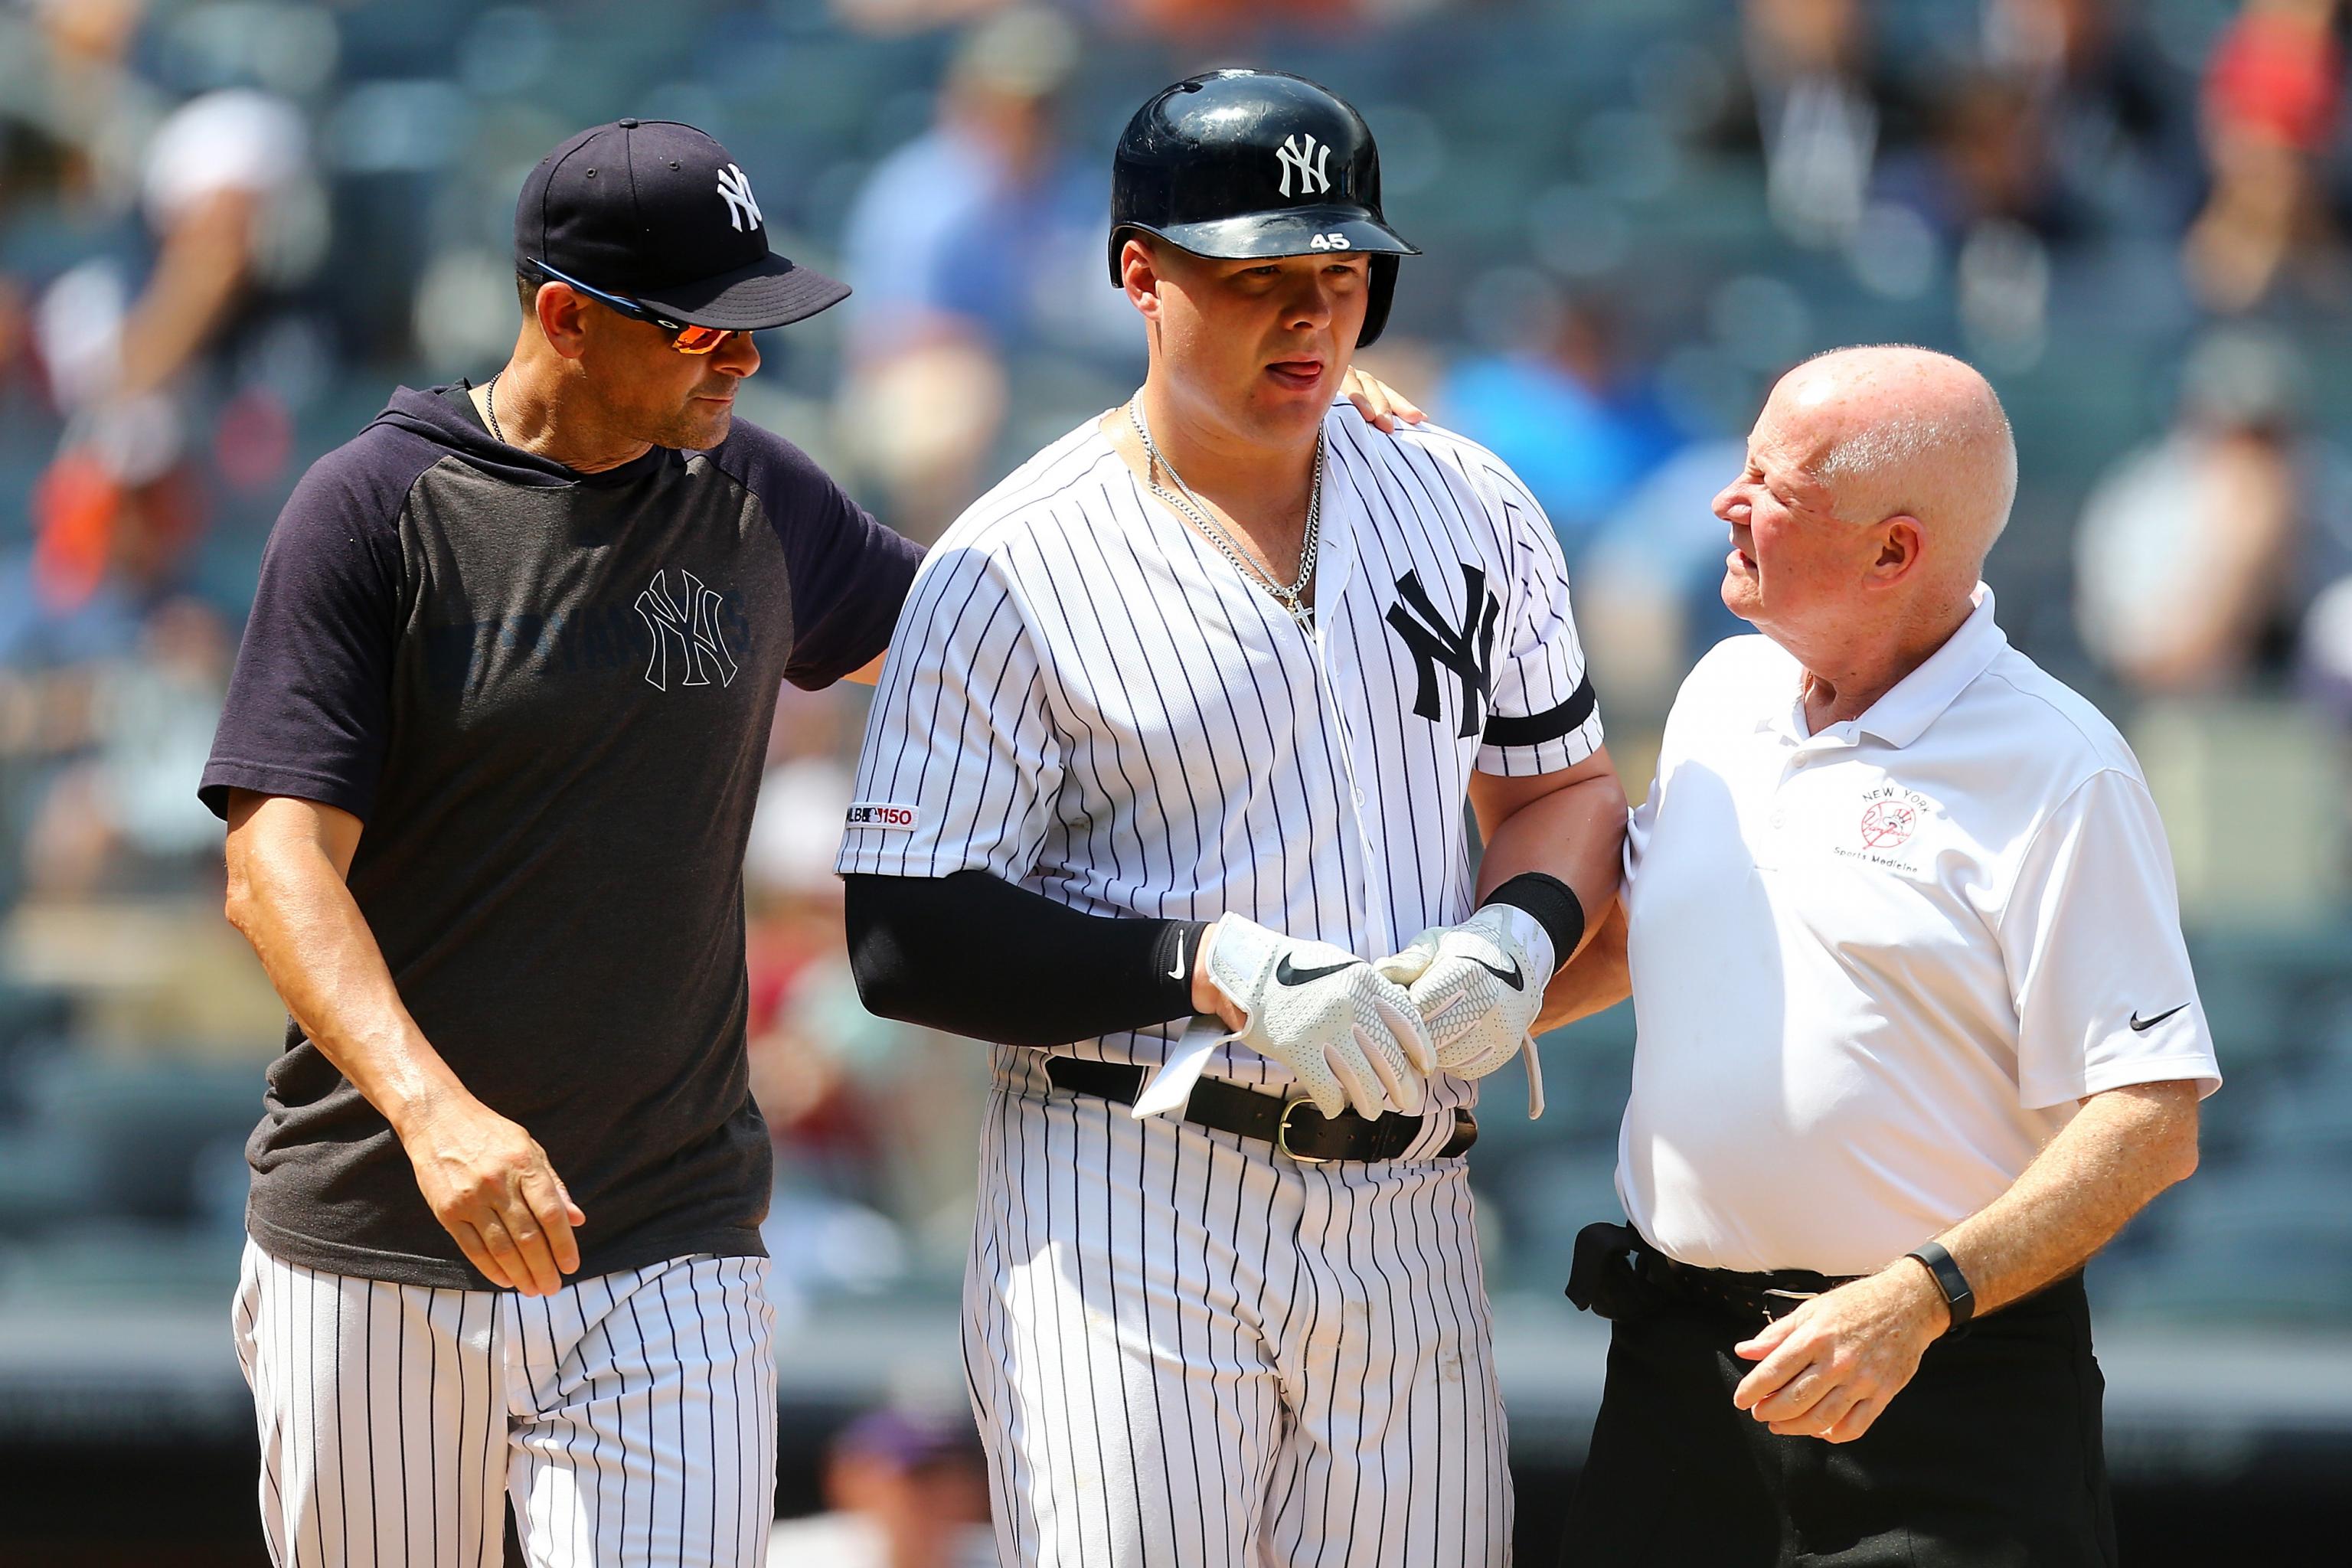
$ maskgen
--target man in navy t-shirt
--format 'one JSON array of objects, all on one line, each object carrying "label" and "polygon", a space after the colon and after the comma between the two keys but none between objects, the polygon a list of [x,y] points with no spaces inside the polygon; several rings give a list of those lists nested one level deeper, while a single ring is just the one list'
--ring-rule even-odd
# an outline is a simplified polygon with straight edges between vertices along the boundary
[{"label": "man in navy t-shirt", "polygon": [[722,147],[690,126],[625,120],[572,136],[534,169],[517,208],[516,268],[526,316],[511,361],[485,385],[398,391],[375,421],[307,472],[274,531],[202,795],[228,822],[229,916],[255,945],[291,1017],[248,1154],[254,1173],[236,1330],[261,1427],[263,1516],[278,1562],[495,1563],[507,1489],[533,1562],[754,1563],[770,1521],[776,1407],[759,1226],[770,1192],[769,1142],[747,1087],[741,862],[780,681],[821,688],[879,659],[920,552],[866,515],[796,447],[730,416],[733,393],[761,361],[750,336],[837,303],[846,288],[772,253],[752,187]]}]

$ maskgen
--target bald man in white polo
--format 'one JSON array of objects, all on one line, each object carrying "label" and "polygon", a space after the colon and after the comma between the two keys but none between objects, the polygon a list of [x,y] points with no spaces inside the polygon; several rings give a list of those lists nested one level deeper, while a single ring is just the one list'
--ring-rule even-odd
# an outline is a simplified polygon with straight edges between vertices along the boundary
[{"label": "bald man in white polo", "polygon": [[1564,1544],[1567,1564],[1762,1568],[2114,1563],[2096,1370],[2080,1268],[2144,1204],[2196,1166],[2198,1101],[2221,1080],[2181,937],[2168,849],[2135,757],[2098,711],[2007,644],[1979,573],[2015,496],[2015,446],[1992,388],[1960,361],[1913,348],[1864,348],[1815,358],[1777,385],[1749,437],[1748,468],[1715,500],[1731,532],[1723,599],[1762,634],[1721,643],[1692,671],[1668,717],[1654,785],[1632,819],[1622,903],[1547,998],[1550,1024],[1633,996],[1639,1037],[1616,1184],[1631,1224],[1591,1226],[1580,1239],[1570,1295],[1614,1321],[1606,1391]]}]

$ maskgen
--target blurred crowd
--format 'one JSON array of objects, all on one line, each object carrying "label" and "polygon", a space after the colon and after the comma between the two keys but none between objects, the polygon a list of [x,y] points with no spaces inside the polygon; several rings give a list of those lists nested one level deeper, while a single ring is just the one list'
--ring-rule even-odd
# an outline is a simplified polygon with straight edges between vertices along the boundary
[{"label": "blurred crowd", "polygon": [[[249,963],[132,962],[131,948],[217,922],[219,829],[193,795],[268,525],[304,464],[354,432],[392,387],[495,369],[516,330],[506,237],[521,174],[569,130],[625,113],[693,121],[723,138],[752,175],[780,248],[838,271],[857,291],[841,310],[773,335],[738,409],[808,447],[887,521],[928,539],[1013,462],[1133,386],[1141,337],[1104,269],[1108,151],[1126,113],[1155,85],[1213,63],[1275,63],[1326,81],[1359,102],[1382,142],[1389,216],[1428,254],[1407,263],[1391,331],[1369,365],[1515,465],[1559,530],[1620,757],[1637,773],[1675,682],[1730,623],[1716,599],[1724,534],[1707,502],[1734,472],[1760,390],[1790,361],[1839,342],[1910,340],[1960,352],[1991,374],[2019,424],[2026,487],[1991,571],[2015,640],[2124,715],[2175,818],[2193,920],[2342,923],[2345,725],[2352,725],[2352,376],[2344,9],[2334,0],[686,0],[478,6],[457,0],[0,0],[0,1294],[37,1251],[43,1209],[24,1150],[134,1063],[221,1058],[218,1129],[131,1205],[142,1224],[235,1226],[235,1152],[274,1033]],[[785,1303],[951,1279],[965,1239],[981,1053],[864,1014],[846,970],[832,857],[863,712],[859,694],[786,692],[750,860],[754,1082],[780,1154],[772,1240]],[[1614,1110],[1604,1087],[1552,1142],[1498,1147],[1489,1167],[1502,1250],[1550,1247],[1549,1200],[1599,1181]],[[870,1434],[868,1459],[921,1447],[898,1431]],[[2224,786],[2263,779],[2253,814]]]}]

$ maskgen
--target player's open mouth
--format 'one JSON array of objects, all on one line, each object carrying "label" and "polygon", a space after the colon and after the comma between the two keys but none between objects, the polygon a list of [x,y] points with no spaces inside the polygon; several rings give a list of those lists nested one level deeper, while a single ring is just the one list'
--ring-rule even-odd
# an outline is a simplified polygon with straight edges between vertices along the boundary
[{"label": "player's open mouth", "polygon": [[1298,391],[1311,391],[1320,380],[1325,368],[1321,360],[1291,360],[1273,363],[1267,365],[1267,372],[1281,386]]}]

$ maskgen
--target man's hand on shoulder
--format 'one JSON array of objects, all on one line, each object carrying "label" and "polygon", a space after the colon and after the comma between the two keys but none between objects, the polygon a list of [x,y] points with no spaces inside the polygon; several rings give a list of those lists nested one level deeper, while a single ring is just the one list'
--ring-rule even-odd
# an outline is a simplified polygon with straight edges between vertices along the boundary
[{"label": "man's hand on shoulder", "polygon": [[435,1215],[470,1261],[494,1286],[536,1296],[553,1295],[581,1262],[572,1227],[585,1223],[541,1148],[523,1128],[467,1094],[440,1097],[410,1118],[400,1132],[422,1193]]},{"label": "man's hand on shoulder", "polygon": [[1424,1104],[1425,1079],[1436,1063],[1429,1036],[1403,987],[1380,975],[1368,962],[1333,944],[1288,937],[1238,916],[1225,915],[1209,928],[1194,963],[1194,1005],[1220,1017],[1241,1043],[1287,1068],[1324,1115],[1336,1116],[1350,1106],[1369,1119],[1391,1109],[1417,1115]]},{"label": "man's hand on shoulder", "polygon": [[1916,1373],[1926,1349],[1947,1329],[1951,1315],[1934,1279],[1923,1266],[1906,1258],[1883,1270],[1815,1297],[1734,1348],[1737,1355],[1759,1363],[1738,1385],[1732,1402],[1780,1435],[1816,1436],[1842,1444],[1861,1436]]},{"label": "man's hand on shoulder", "polygon": [[1429,416],[1398,391],[1352,364],[1342,383],[1343,394],[1366,421],[1385,433],[1393,433],[1401,425],[1425,423]]}]

